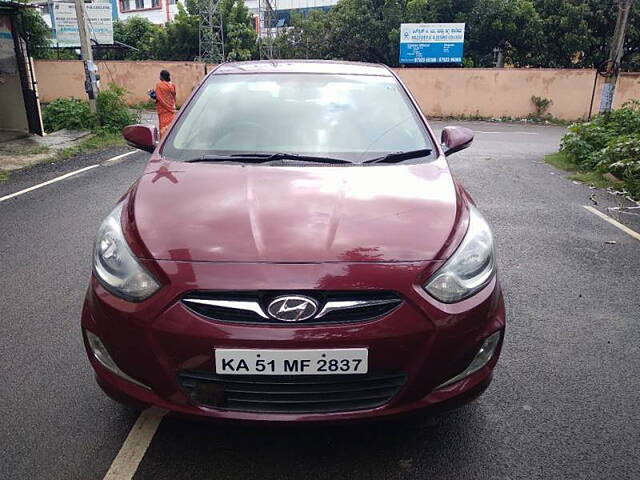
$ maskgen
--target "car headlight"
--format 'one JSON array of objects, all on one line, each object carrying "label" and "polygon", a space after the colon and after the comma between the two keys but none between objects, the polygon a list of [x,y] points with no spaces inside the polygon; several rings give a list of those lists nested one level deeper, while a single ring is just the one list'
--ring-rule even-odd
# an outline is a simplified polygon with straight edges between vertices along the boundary
[{"label": "car headlight", "polygon": [[463,300],[471,296],[487,285],[491,280],[495,272],[495,257],[493,237],[488,223],[474,206],[470,205],[470,215],[468,228],[465,236],[459,247],[447,261],[428,281],[424,287],[428,293],[438,300],[444,303],[451,303]]},{"label": "car headlight", "polygon": [[126,242],[121,227],[121,215],[124,204],[120,203],[105,219],[99,229],[94,248],[93,268],[96,276],[103,286],[112,293],[126,300],[137,302],[146,299],[155,293],[159,288],[159,284],[144,268],[136,259]]}]

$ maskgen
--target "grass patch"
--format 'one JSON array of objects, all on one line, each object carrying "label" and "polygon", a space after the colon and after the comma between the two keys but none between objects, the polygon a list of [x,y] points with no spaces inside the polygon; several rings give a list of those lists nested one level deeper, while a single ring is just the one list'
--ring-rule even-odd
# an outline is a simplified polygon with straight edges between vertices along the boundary
[{"label": "grass patch", "polygon": [[36,145],[34,146],[26,149],[19,152],[18,155],[22,156],[27,155],[34,155],[47,153],[51,150],[50,149],[47,145]]},{"label": "grass patch", "polygon": [[508,116],[494,117],[483,116],[478,113],[473,114],[466,114],[442,116],[427,115],[430,120],[455,121],[480,121],[494,123],[519,123],[541,125],[546,125],[567,126],[573,123],[572,121],[568,121],[549,116],[540,117],[535,114],[531,114],[526,117],[512,117]]},{"label": "grass patch", "polygon": [[0,169],[0,182],[6,181],[9,177],[9,172],[6,171],[2,169]]},{"label": "grass patch", "polygon": [[138,104],[131,105],[131,108],[135,110],[155,110],[156,108],[156,103],[151,100],[147,100],[149,101],[142,102],[136,103]]},{"label": "grass patch", "polygon": [[21,149],[17,149],[12,146],[10,147],[4,145],[0,147],[0,155],[9,156],[25,156],[43,154],[50,152],[50,147],[46,145],[34,145],[26,146]]},{"label": "grass patch", "polygon": [[560,152],[546,155],[545,162],[559,169],[572,173],[567,178],[599,188],[606,188],[611,187],[619,190],[621,185],[613,182],[604,177],[602,173],[595,171],[582,170],[576,163],[572,161],[569,155],[565,152]]},{"label": "grass patch", "polygon": [[64,160],[72,157],[76,155],[82,154],[101,149],[117,146],[123,146],[126,144],[120,132],[116,132],[100,130],[96,134],[82,141],[77,145],[61,150],[55,155],[55,160]]},{"label": "grass patch", "polygon": [[599,188],[606,188],[611,187],[619,191],[621,184],[617,184],[603,177],[601,173],[591,171],[589,172],[578,172],[573,175],[569,175],[569,179],[577,181]]},{"label": "grass patch", "polygon": [[545,162],[557,168],[570,172],[578,172],[579,168],[564,151],[551,154],[545,156]]}]

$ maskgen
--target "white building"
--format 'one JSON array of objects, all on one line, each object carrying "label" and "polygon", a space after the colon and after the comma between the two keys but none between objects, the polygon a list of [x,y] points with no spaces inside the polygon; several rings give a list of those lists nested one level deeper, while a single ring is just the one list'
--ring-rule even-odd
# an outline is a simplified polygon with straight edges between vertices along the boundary
[{"label": "white building", "polygon": [[117,0],[118,20],[125,20],[133,16],[138,16],[146,18],[153,23],[158,24],[163,24],[173,20],[178,11],[177,3],[185,0]]},{"label": "white building", "polygon": [[307,15],[310,11],[318,9],[327,11],[333,6],[337,4],[338,0],[245,0],[245,4],[254,18],[254,22],[256,29],[260,35],[265,35],[267,27],[265,24],[266,11],[270,9],[274,12],[271,16],[273,22],[272,26],[272,32],[277,29],[289,26],[290,23],[291,13],[295,12],[302,15]]},{"label": "white building", "polygon": [[245,0],[245,4],[251,12],[257,15],[259,8],[265,9],[268,3],[274,10],[291,10],[312,9],[330,7],[336,4],[338,0]]}]

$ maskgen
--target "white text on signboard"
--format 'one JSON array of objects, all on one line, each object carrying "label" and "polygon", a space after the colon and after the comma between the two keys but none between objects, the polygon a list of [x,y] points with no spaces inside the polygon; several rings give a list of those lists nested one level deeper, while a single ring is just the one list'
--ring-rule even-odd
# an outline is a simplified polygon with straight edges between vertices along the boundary
[{"label": "white text on signboard", "polygon": [[[65,3],[57,2],[53,4],[56,34],[56,38],[54,41],[58,47],[79,47],[80,43],[75,6],[73,3]],[[107,3],[95,3],[93,4],[85,4],[88,20],[89,32],[90,38],[100,44],[113,44],[113,35],[112,8],[111,4]]]}]

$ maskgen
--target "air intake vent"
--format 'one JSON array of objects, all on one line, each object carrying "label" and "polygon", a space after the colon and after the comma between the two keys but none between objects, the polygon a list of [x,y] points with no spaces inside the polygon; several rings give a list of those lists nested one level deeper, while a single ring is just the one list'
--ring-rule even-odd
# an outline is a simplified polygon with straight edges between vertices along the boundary
[{"label": "air intake vent", "polygon": [[219,409],[250,412],[277,413],[322,413],[351,411],[375,408],[389,402],[405,383],[405,375],[401,373],[391,373],[373,372],[363,375],[309,376],[232,376],[196,371],[186,371],[179,374],[180,384],[189,397],[197,403]]}]

